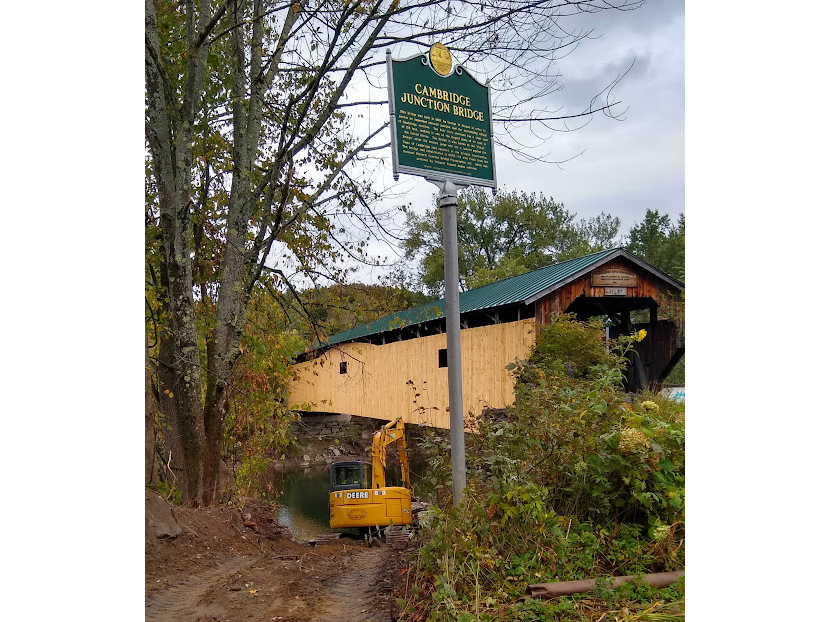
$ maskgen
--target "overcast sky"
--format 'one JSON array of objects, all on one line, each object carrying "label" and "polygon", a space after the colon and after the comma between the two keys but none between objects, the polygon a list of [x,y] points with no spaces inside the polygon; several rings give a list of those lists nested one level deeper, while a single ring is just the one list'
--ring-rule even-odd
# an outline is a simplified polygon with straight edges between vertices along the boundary
[{"label": "overcast sky", "polygon": [[565,204],[565,208],[581,217],[589,217],[604,212],[620,217],[624,233],[643,217],[648,208],[676,216],[684,212],[684,2],[676,0],[649,0],[641,9],[628,12],[604,12],[584,19],[602,36],[599,40],[587,41],[560,63],[564,89],[551,97],[560,100],[565,110],[579,109],[592,94],[599,91],[634,61],[634,66],[615,92],[622,102],[614,108],[628,108],[621,122],[599,115],[580,131],[553,136],[551,155],[563,159],[584,151],[581,155],[559,167],[541,163],[520,163],[503,151],[496,153],[498,177],[502,187],[539,191]]},{"label": "overcast sky", "polygon": [[[583,41],[575,51],[558,63],[564,88],[550,95],[546,102],[552,109],[561,108],[560,115],[582,111],[591,98],[634,62],[634,66],[614,92],[622,103],[614,109],[626,109],[623,122],[597,115],[586,127],[570,133],[557,133],[543,146],[550,160],[570,160],[559,165],[540,162],[520,162],[506,149],[497,146],[495,157],[499,188],[507,191],[515,189],[541,193],[560,202],[579,219],[591,217],[603,212],[620,217],[622,235],[645,216],[647,208],[671,215],[673,222],[684,210],[684,45],[685,9],[683,0],[648,0],[642,8],[628,12],[605,11],[596,15],[579,16],[580,26],[594,29],[594,39]],[[396,190],[401,193],[397,200],[420,212],[434,204],[435,186],[419,177],[402,175]],[[385,185],[393,184],[388,170]]]}]

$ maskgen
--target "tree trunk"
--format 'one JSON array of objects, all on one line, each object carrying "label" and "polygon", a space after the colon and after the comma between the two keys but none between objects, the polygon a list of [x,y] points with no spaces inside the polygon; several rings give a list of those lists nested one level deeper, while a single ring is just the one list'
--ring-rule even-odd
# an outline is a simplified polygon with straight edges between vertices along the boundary
[{"label": "tree trunk", "polygon": [[202,416],[202,382],[197,335],[190,253],[192,230],[189,220],[189,200],[185,201],[189,193],[171,191],[170,186],[177,186],[175,180],[159,176],[159,198],[164,256],[160,271],[162,286],[166,294],[165,307],[169,317],[169,330],[163,331],[160,340],[158,383],[160,410],[169,428],[162,433],[177,487],[186,503],[197,503],[202,494],[202,474],[201,463],[204,446],[204,422]]},{"label": "tree trunk", "polygon": [[219,468],[220,468],[221,448],[225,419],[228,408],[228,401],[227,392],[223,383],[215,383],[221,386],[214,386],[214,391],[211,399],[205,403],[205,443],[203,457],[203,483],[202,504],[211,505],[217,501]]},{"label": "tree trunk", "polygon": [[155,422],[158,405],[152,386],[152,380],[151,365],[149,355],[148,338],[145,330],[145,486],[152,484],[155,478],[155,455],[156,429]]},{"label": "tree trunk", "polygon": [[[250,73],[251,93],[247,105],[243,105],[248,87],[248,78],[244,70],[245,64],[244,38],[241,29],[236,29],[231,35],[233,53],[237,61],[233,74],[233,91],[236,95],[233,105],[233,147],[234,163],[228,209],[225,251],[221,260],[219,286],[207,365],[206,393],[203,414],[205,437],[202,471],[203,483],[202,503],[212,505],[216,500],[222,437],[228,409],[228,383],[235,363],[240,354],[240,341],[246,320],[246,312],[252,286],[250,263],[256,260],[256,250],[248,250],[248,229],[254,206],[251,182],[252,163],[260,138],[263,83],[257,79],[261,72],[260,56],[252,49]],[[254,25],[252,48],[261,47],[263,34],[261,21],[257,20]],[[254,14],[261,14],[260,2],[255,2]]]},{"label": "tree trunk", "polygon": [[166,443],[172,452],[172,463],[182,470],[177,482],[185,502],[196,503],[202,494],[202,460],[205,443],[202,396],[202,383],[194,301],[192,268],[193,236],[191,219],[193,138],[194,125],[206,69],[206,49],[197,39],[199,32],[204,32],[211,15],[211,2],[202,3],[197,16],[195,2],[186,3],[188,54],[186,76],[179,106],[164,71],[156,18],[155,0],[145,0],[145,79],[147,102],[146,136],[150,148],[157,190],[164,255],[162,280],[166,293],[166,309],[169,319],[169,332],[163,337],[159,360],[159,395],[161,410],[171,428],[165,436]]},{"label": "tree trunk", "polygon": [[[179,482],[184,499],[190,502],[199,500],[202,490],[201,462],[205,439],[202,412],[202,385],[194,306],[189,250],[189,244],[181,244],[182,240],[190,231],[188,219],[189,213],[185,208],[179,230],[186,233],[178,239],[168,231],[173,227],[162,227],[162,231],[169,233],[165,237],[165,266],[167,270],[169,304],[172,336],[163,340],[160,375],[160,400],[167,401],[173,406],[170,423],[173,427],[173,460],[183,471],[183,477]],[[174,245],[180,251],[175,252],[169,248]]]},{"label": "tree trunk", "polygon": [[235,364],[240,355],[240,342],[247,316],[247,307],[250,296],[250,277],[245,255],[242,251],[245,247],[245,236],[244,229],[229,226],[227,235],[228,241],[222,263],[220,286],[215,313],[215,324],[209,346],[208,369],[203,417],[205,433],[203,464],[203,504],[210,505],[216,501],[222,436],[228,409],[228,383]]}]

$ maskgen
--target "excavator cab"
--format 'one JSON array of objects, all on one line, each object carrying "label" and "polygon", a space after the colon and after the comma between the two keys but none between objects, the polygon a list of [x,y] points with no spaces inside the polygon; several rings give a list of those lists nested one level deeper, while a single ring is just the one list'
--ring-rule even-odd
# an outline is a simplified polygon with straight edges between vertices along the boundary
[{"label": "excavator cab", "polygon": [[[356,528],[362,531],[369,529],[378,529],[391,525],[407,525],[412,523],[410,482],[403,421],[399,418],[382,427],[373,437],[372,463],[352,460],[333,463],[330,468],[330,527],[334,529],[343,528]],[[393,444],[397,447],[401,473],[399,485],[387,486],[387,479],[391,480],[387,473],[388,466],[386,456],[387,447]]]},{"label": "excavator cab", "polygon": [[372,466],[369,462],[351,461],[340,461],[332,464],[330,468],[330,492],[366,488],[371,488],[372,474]]}]

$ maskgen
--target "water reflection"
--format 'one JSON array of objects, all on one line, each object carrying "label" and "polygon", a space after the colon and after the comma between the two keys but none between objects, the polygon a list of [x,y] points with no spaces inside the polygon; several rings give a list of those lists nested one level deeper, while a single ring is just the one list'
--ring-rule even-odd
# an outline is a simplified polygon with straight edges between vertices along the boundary
[{"label": "water reflection", "polygon": [[328,504],[329,484],[329,473],[327,466],[280,473],[275,474],[275,489],[282,493],[279,497],[280,506],[277,515],[278,520],[287,527],[294,537],[301,539],[311,539],[322,533],[330,533]]}]

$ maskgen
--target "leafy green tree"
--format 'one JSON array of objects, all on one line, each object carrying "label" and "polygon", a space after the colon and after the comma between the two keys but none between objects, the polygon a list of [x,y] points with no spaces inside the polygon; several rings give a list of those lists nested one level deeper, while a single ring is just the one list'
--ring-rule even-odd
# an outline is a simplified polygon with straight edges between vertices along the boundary
[{"label": "leafy green tree", "polygon": [[363,323],[367,323],[395,312],[428,302],[429,298],[420,292],[413,292],[400,287],[384,285],[356,284],[336,284],[330,287],[311,290],[302,293],[302,298],[309,315],[315,319],[314,326],[315,332],[310,338],[327,337]]},{"label": "leafy green tree", "polygon": [[685,277],[685,217],[682,213],[678,218],[677,223],[673,223],[668,214],[660,214],[658,210],[648,210],[643,220],[631,228],[626,246],[627,250],[643,259],[669,275],[682,282]]},{"label": "leafy green tree", "polygon": [[[379,79],[386,49],[422,50],[439,38],[450,43],[461,63],[490,62],[500,69],[490,82],[495,95],[494,120],[504,128],[523,121],[541,127],[557,117],[537,112],[536,98],[551,92],[550,67],[561,53],[591,34],[560,28],[561,19],[580,12],[637,8],[642,0],[588,0],[584,2],[494,0],[489,3],[392,0],[145,0],[145,132],[148,154],[147,197],[147,320],[157,338],[151,352],[153,392],[170,431],[165,437],[186,503],[214,503],[222,438],[230,411],[229,387],[242,352],[240,347],[254,290],[266,275],[277,275],[279,295],[293,297],[297,280],[343,280],[349,273],[341,259],[366,260],[367,236],[389,222],[374,210],[371,169],[358,167],[386,145],[386,124],[366,129],[346,113],[362,102],[348,90],[357,74]],[[611,85],[605,90],[606,106],[594,107],[595,97],[581,114],[612,113]],[[516,88],[540,78],[537,92]],[[384,104],[381,97],[365,105]]]},{"label": "leafy green tree", "polygon": [[331,286],[312,288],[298,292],[296,297],[282,297],[272,290],[272,295],[281,309],[285,323],[305,339],[307,345],[323,340],[332,335],[354,327],[362,323],[367,323],[392,313],[428,302],[429,298],[422,293],[410,291],[404,287],[387,284],[370,285],[361,283],[345,284],[337,283]]},{"label": "leafy green tree", "polygon": [[603,212],[596,216],[581,220],[575,224],[570,233],[570,240],[557,256],[557,261],[563,261],[614,247],[619,245],[618,236],[621,222],[619,218]]},{"label": "leafy green tree", "polygon": [[237,483],[246,495],[269,489],[270,484],[267,480],[268,462],[292,443],[289,426],[294,416],[286,408],[290,366],[296,353],[309,343],[295,330],[288,328],[281,307],[261,284],[253,290],[248,312],[248,320],[240,342],[240,355],[228,383],[228,412],[225,422],[222,456],[235,467]]},{"label": "leafy green tree", "polygon": [[[644,220],[630,229],[626,249],[647,261],[667,274],[682,282],[685,280],[685,214],[680,214],[676,224],[672,222],[668,214],[661,214],[656,210],[647,210]],[[660,305],[659,314],[661,319],[671,320],[677,328],[677,333],[680,344],[685,343],[685,291],[678,299],[662,299],[658,301]],[[685,358],[681,358],[665,381],[671,385],[685,385]],[[641,313],[640,321],[646,321],[646,315]]]},{"label": "leafy green tree", "polygon": [[[567,211],[562,204],[544,196],[525,192],[498,192],[495,197],[489,192],[476,188],[462,191],[459,195],[457,218],[458,223],[459,271],[462,288],[468,289],[486,284],[610,246],[619,229],[619,220],[605,214],[586,221],[574,222],[574,215]],[[443,221],[441,208],[435,207],[422,216],[410,212],[407,217],[407,237],[404,244],[408,259],[419,258],[422,283],[432,295],[440,295],[443,290],[444,269],[443,254]]]}]

